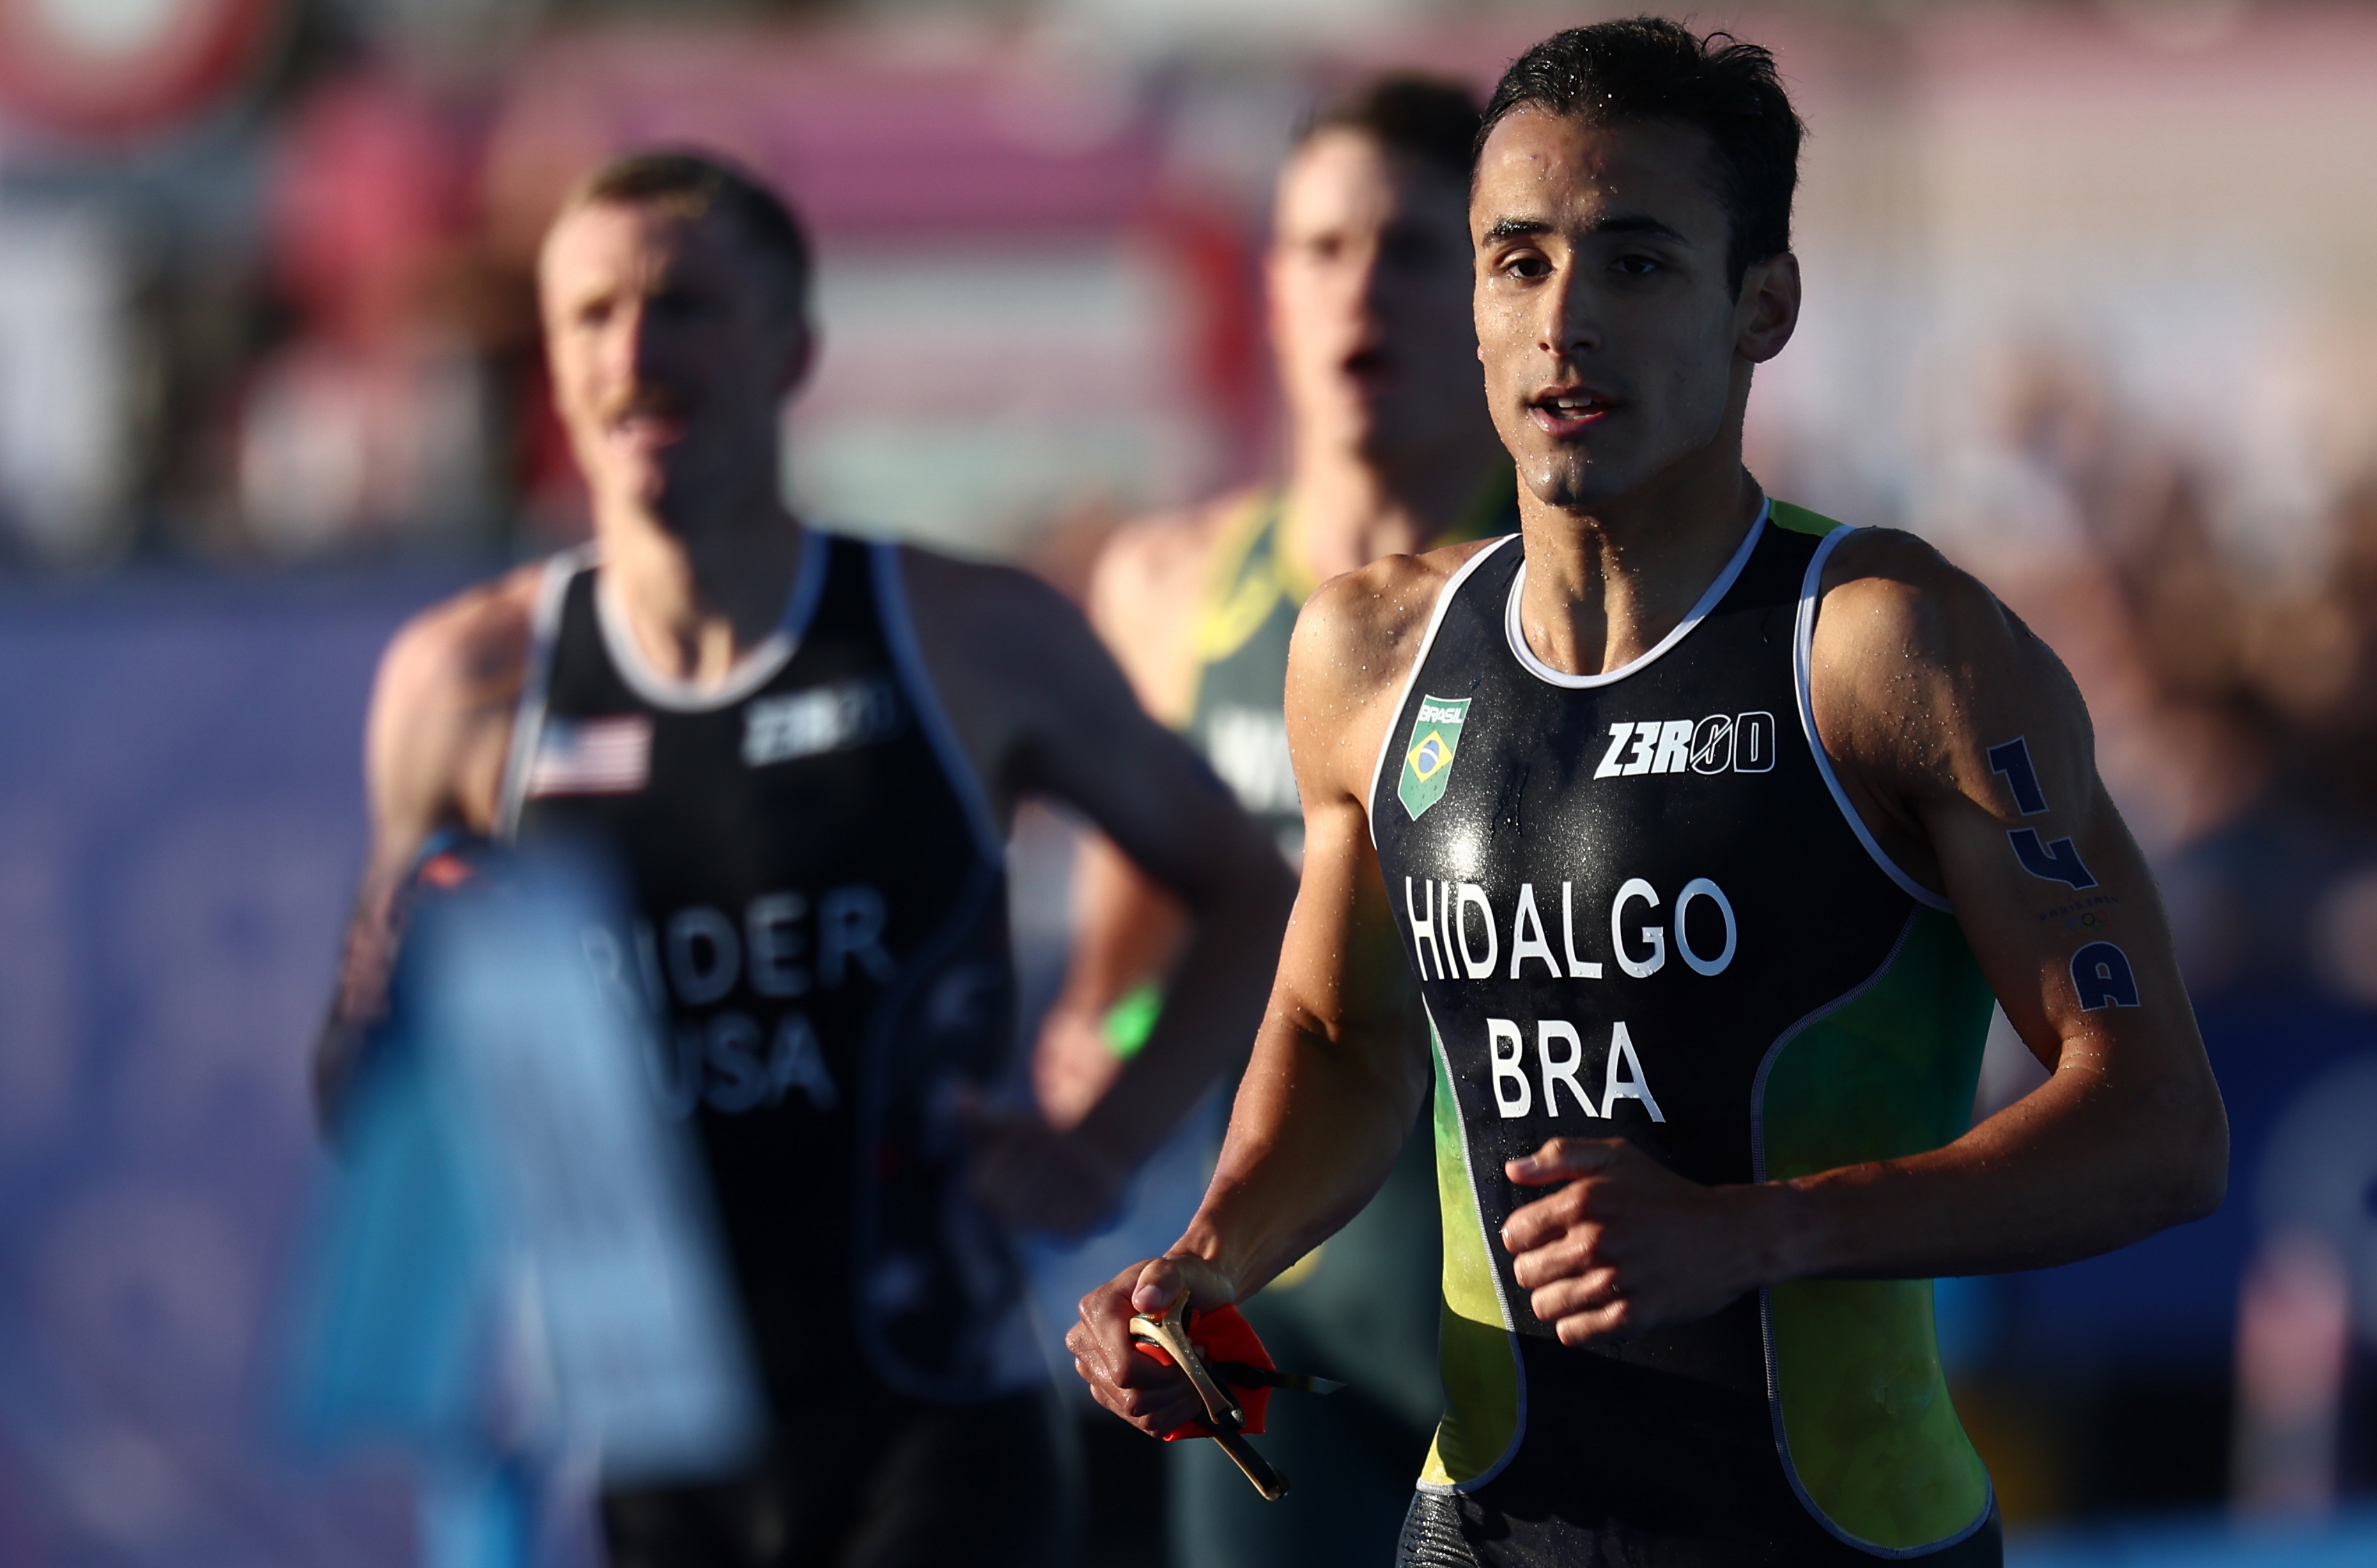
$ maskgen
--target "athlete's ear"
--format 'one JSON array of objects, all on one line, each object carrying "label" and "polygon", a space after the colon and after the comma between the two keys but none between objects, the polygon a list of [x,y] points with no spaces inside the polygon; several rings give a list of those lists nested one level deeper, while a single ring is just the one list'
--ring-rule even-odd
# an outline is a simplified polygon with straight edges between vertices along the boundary
[{"label": "athlete's ear", "polygon": [[1735,308],[1736,351],[1751,364],[1762,364],[1774,357],[1786,345],[1795,331],[1801,303],[1801,278],[1796,256],[1786,250],[1747,268]]},{"label": "athlete's ear", "polygon": [[798,322],[794,332],[789,337],[782,365],[779,374],[779,397],[789,398],[800,389],[815,367],[820,346],[820,331],[814,320],[806,318]]}]

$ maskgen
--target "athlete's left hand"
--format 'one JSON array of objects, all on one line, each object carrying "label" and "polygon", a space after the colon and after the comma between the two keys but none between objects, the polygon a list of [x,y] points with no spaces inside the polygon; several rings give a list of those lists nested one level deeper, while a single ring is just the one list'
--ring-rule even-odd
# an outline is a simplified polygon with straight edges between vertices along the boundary
[{"label": "athlete's left hand", "polygon": [[1756,1225],[1762,1187],[1706,1187],[1679,1177],[1623,1139],[1554,1138],[1532,1155],[1506,1162],[1506,1176],[1520,1186],[1562,1185],[1558,1191],[1516,1209],[1502,1228],[1502,1242],[1514,1256],[1514,1274],[1538,1319],[1553,1324],[1561,1343],[1575,1346],[1602,1335],[1623,1335],[1707,1316],[1760,1281],[1755,1264],[1761,1239]]},{"label": "athlete's left hand", "polygon": [[968,1118],[976,1150],[971,1182],[975,1198],[997,1216],[1013,1226],[1069,1237],[1085,1234],[1114,1211],[1130,1170],[1075,1133],[1057,1131],[1032,1110],[975,1110]]}]

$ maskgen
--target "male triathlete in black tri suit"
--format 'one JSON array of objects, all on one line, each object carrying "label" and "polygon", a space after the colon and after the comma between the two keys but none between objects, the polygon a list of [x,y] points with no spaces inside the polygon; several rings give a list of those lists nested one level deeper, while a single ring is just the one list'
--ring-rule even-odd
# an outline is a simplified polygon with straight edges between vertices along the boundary
[{"label": "male triathlete in black tri suit", "polygon": [[[1406,1524],[1401,1560],[1418,1565],[1992,1563],[2001,1556],[1990,1487],[1947,1397],[1933,1341],[1929,1277],[2052,1264],[2209,1213],[2225,1186],[2226,1127],[2150,874],[2096,774],[2086,711],[2059,663],[1983,588],[1905,534],[1847,529],[1765,497],[1740,461],[1751,370],[1786,346],[1800,299],[1787,228],[1800,130],[1765,51],[1642,18],[1560,33],[1515,62],[1487,108],[1470,204],[1477,333],[1489,407],[1523,481],[1517,536],[1376,563],[1324,587],[1305,611],[1290,662],[1288,714],[1308,829],[1301,896],[1213,1187],[1176,1248],[1088,1297],[1069,1343],[1101,1402],[1146,1429],[1169,1430],[1197,1406],[1182,1378],[1128,1349],[1125,1320],[1188,1288],[1200,1304],[1245,1297],[1359,1208],[1388,1168],[1429,1078],[1384,972],[1416,974],[1431,1034],[1444,1241],[1444,1414]],[[2035,1095],[1967,1129],[1991,995],[2052,1073]]]},{"label": "male triathlete in black tri suit", "polygon": [[[1272,338],[1286,418],[1284,478],[1124,529],[1103,554],[1092,582],[1091,616],[1150,710],[1189,737],[1294,860],[1304,837],[1283,711],[1290,640],[1300,606],[1322,580],[1377,557],[1515,527],[1514,477],[1475,382],[1465,188],[1478,108],[1463,85],[1399,74],[1366,83],[1314,115],[1280,172],[1265,270]],[[1173,1568],[1248,1568],[1389,1555],[1438,1410],[1436,1188],[1427,1142],[1415,1138],[1366,1212],[1245,1308],[1280,1363],[1348,1382],[1333,1398],[1274,1403],[1264,1450],[1295,1482],[1282,1502],[1262,1501],[1213,1443],[1168,1446]],[[1171,903],[1111,846],[1093,841],[1081,858],[1072,972],[1039,1044],[1044,1098],[1061,1119],[1079,1115],[1110,1080],[1153,1005],[1179,927]]]},{"label": "male triathlete in black tri suit", "polygon": [[[806,528],[779,503],[778,413],[812,358],[806,243],[789,210],[753,179],[699,154],[630,155],[582,184],[546,236],[538,281],[557,403],[594,500],[595,544],[431,609],[391,643],[374,700],[367,752],[375,844],[322,1074],[332,1094],[382,998],[398,887],[436,832],[591,845],[618,862],[637,906],[628,929],[589,932],[589,960],[624,1002],[658,1020],[657,1089],[696,1125],[776,1425],[773,1450],[755,1473],[718,1484],[606,1495],[604,1520],[614,1565],[1062,1563],[1073,1528],[1066,1462],[1012,1249],[971,1194],[982,1173],[1057,1169],[1091,1202],[1165,1133],[1213,1051],[1200,1037],[1252,1025],[1285,913],[1289,883],[1266,839],[1188,747],[1147,718],[1079,615],[1027,576]],[[1073,804],[1194,913],[1193,986],[1100,1110],[1063,1135],[1033,1118],[991,1122],[984,1107],[1011,1066],[1014,1004],[1002,845],[1013,802],[1039,791]]]}]

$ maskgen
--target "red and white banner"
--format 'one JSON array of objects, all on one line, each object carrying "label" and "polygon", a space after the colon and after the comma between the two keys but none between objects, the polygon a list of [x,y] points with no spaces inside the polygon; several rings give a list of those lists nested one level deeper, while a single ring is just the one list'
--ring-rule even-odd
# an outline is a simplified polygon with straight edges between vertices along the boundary
[{"label": "red and white banner", "polygon": [[119,139],[170,129],[228,100],[260,71],[284,30],[288,0],[0,0],[0,115],[73,135]]}]

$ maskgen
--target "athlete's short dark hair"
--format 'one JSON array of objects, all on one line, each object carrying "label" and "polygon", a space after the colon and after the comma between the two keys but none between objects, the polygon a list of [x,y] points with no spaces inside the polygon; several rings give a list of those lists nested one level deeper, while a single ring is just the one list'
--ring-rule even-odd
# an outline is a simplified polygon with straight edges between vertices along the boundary
[{"label": "athlete's short dark hair", "polygon": [[1387,150],[1465,183],[1468,178],[1480,122],[1476,97],[1467,86],[1456,80],[1411,72],[1390,72],[1374,78],[1319,108],[1302,126],[1294,144],[1298,150],[1324,132],[1341,129],[1367,136]]},{"label": "athlete's short dark hair", "polygon": [[1804,126],[1781,83],[1771,51],[1718,30],[1702,37],[1669,18],[1643,16],[1561,31],[1529,49],[1509,66],[1489,101],[1475,142],[1480,151],[1495,125],[1521,108],[1535,107],[1598,126],[1662,119],[1694,126],[1706,133],[1713,142],[1717,190],[1728,217],[1727,281],[1738,295],[1748,266],[1790,249],[1791,209]]},{"label": "athlete's short dark hair", "polygon": [[639,150],[614,158],[577,183],[562,205],[563,213],[591,204],[651,205],[692,220],[718,210],[731,217],[762,257],[784,276],[788,299],[797,312],[806,315],[814,256],[805,226],[787,202],[750,171],[721,155],[688,147]]}]

